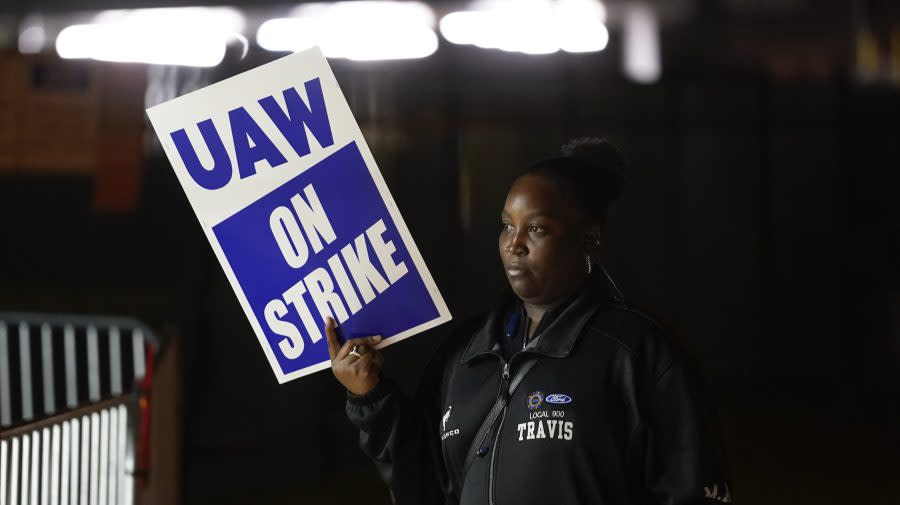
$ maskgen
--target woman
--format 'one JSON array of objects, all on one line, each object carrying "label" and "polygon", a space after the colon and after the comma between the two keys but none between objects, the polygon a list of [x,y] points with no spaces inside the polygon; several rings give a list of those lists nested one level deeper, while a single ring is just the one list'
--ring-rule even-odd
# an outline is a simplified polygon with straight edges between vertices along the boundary
[{"label": "woman", "polygon": [[396,504],[422,505],[427,504],[694,504],[732,501],[717,448],[713,442],[698,385],[683,358],[655,322],[628,307],[598,261],[608,206],[623,190],[623,162],[614,147],[602,139],[575,139],[563,148],[562,155],[537,162],[513,182],[502,211],[499,252],[512,293],[490,313],[458,327],[430,363],[415,400],[406,398],[392,382],[381,376],[382,354],[373,348],[381,337],[355,338],[340,346],[332,320],[326,326],[334,374],[348,391],[347,414],[361,432],[361,447],[374,461]]}]

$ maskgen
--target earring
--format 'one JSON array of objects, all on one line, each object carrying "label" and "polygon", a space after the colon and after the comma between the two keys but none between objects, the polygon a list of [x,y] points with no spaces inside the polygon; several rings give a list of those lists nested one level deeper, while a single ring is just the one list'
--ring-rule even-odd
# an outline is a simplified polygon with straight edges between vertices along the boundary
[{"label": "earring", "polygon": [[586,271],[588,275],[590,275],[592,271],[592,265],[591,256],[589,255],[585,255]]}]

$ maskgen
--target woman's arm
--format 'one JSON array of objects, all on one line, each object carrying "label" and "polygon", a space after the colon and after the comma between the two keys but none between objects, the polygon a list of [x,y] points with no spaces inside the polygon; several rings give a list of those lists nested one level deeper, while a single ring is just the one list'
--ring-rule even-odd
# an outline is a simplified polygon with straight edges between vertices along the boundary
[{"label": "woman's arm", "polygon": [[382,379],[370,393],[363,396],[348,395],[346,410],[350,420],[360,431],[360,447],[373,461],[381,477],[389,487],[395,505],[408,505],[451,504],[459,501],[453,495],[443,463],[437,428],[438,422],[428,400],[437,396],[439,390],[423,383],[415,400],[408,398],[390,379]]},{"label": "woman's arm", "polygon": [[710,505],[714,503],[730,503],[732,499],[730,486],[713,416],[702,390],[698,376],[684,364],[676,362],[668,367],[655,381],[646,409],[647,429],[645,444],[645,485],[653,504],[680,505]]},{"label": "woman's arm", "polygon": [[[360,447],[374,462],[381,477],[389,486],[395,505],[409,505],[452,504],[458,501],[453,495],[443,462],[439,440],[437,413],[443,364],[442,353],[429,363],[415,399],[409,399],[391,380],[381,377],[382,354],[371,346],[377,342],[371,338],[353,339],[341,346],[335,333],[333,321],[329,321],[326,328],[334,374],[347,390],[346,411],[349,419],[360,431]],[[351,348],[362,354],[358,357],[349,353]]]}]

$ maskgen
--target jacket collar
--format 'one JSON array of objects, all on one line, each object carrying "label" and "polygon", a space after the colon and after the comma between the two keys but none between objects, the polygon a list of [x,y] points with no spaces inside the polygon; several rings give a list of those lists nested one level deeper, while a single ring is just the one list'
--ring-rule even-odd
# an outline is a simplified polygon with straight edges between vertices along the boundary
[{"label": "jacket collar", "polygon": [[[587,323],[598,309],[612,303],[621,303],[622,299],[615,288],[607,278],[598,276],[589,280],[572,301],[541,331],[539,336],[527,346],[526,351],[552,357],[565,357],[570,355],[572,349]],[[481,355],[499,353],[498,333],[503,331],[510,308],[516,297],[510,292],[488,315],[485,321],[472,336],[461,358],[461,363],[465,363]]]}]

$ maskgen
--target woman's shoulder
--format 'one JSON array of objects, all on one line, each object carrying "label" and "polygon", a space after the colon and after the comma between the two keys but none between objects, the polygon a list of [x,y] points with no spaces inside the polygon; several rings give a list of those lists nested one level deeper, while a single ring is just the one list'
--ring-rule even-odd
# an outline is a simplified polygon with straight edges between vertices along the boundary
[{"label": "woman's shoulder", "polygon": [[470,344],[480,347],[489,339],[487,335],[501,328],[504,319],[515,302],[512,292],[508,290],[500,294],[487,309],[455,319],[446,325],[444,325],[443,340],[438,348],[439,356],[446,357],[455,356],[460,359],[463,354],[471,353]]},{"label": "woman's shoulder", "polygon": [[587,327],[587,331],[610,342],[632,356],[635,360],[645,364],[657,375],[662,374],[674,364],[683,364],[687,366],[693,366],[684,347],[672,337],[674,332],[656,318],[641,309],[626,304],[614,304],[598,312]]},{"label": "woman's shoulder", "polygon": [[438,341],[425,367],[420,382],[418,395],[434,393],[423,393],[423,391],[432,391],[436,388],[441,388],[454,367],[458,364],[463,353],[467,346],[472,334],[485,323],[486,315],[482,314],[462,319],[456,319],[431,331],[438,332],[434,336]]},{"label": "woman's shoulder", "polygon": [[433,360],[441,364],[446,363],[454,356],[459,357],[464,351],[469,341],[475,333],[485,325],[489,314],[488,311],[463,318],[455,319],[442,326],[437,329],[439,342],[436,346],[435,351],[433,356]]}]

